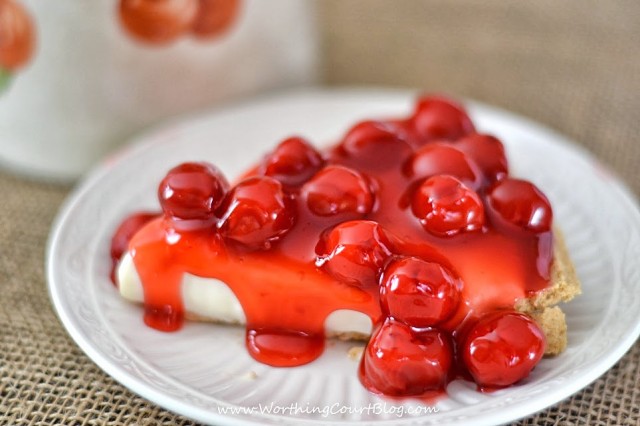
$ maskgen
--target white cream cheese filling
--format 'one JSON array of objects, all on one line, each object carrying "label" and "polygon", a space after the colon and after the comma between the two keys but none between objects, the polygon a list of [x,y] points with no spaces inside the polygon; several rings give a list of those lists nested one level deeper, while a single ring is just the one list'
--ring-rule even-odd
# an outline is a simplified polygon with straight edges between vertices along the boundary
[{"label": "white cream cheese filling", "polygon": [[[182,282],[182,295],[184,308],[190,314],[207,320],[232,324],[246,324],[246,317],[239,301],[226,283],[217,279],[201,277],[185,273]],[[328,336],[351,334],[371,335],[372,325],[369,317],[361,312],[345,309],[333,311],[325,320],[325,331]],[[127,251],[119,262],[116,275],[119,291],[122,297],[128,300],[140,303],[144,301],[143,287],[131,255]]]}]

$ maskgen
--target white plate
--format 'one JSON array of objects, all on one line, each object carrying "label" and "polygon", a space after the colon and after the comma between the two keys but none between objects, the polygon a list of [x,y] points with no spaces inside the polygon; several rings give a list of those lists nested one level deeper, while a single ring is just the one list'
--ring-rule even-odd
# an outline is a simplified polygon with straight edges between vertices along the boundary
[{"label": "white plate", "polygon": [[242,328],[189,323],[178,333],[160,333],[143,325],[141,308],[121,300],[109,280],[109,239],[118,222],[130,212],[144,208],[157,209],[156,187],[166,170],[184,160],[208,160],[220,166],[231,178],[255,161],[278,141],[292,133],[304,134],[317,143],[335,141],[357,118],[401,116],[409,111],[415,94],[393,91],[302,91],[255,101],[163,127],[140,138],[136,143],[98,167],[66,202],[53,228],[48,248],[48,277],[50,293],[62,322],[80,347],[105,371],[133,391],[170,410],[209,424],[294,424],[367,422],[371,423],[488,424],[507,422],[550,406],[589,384],[614,364],[628,350],[640,333],[640,213],[630,193],[589,155],[559,135],[509,113],[475,103],[469,104],[470,113],[480,130],[493,133],[505,142],[514,174],[533,180],[552,200],[556,220],[563,229],[585,293],[565,307],[569,330],[569,348],[559,357],[543,360],[525,383],[489,395],[476,392],[472,383],[455,381],[448,388],[449,396],[435,405],[436,412],[426,412],[428,407],[414,401],[399,403],[377,398],[363,389],[356,376],[357,362],[347,358],[348,343],[334,343],[317,362],[293,369],[272,368],[256,362],[245,352]]}]

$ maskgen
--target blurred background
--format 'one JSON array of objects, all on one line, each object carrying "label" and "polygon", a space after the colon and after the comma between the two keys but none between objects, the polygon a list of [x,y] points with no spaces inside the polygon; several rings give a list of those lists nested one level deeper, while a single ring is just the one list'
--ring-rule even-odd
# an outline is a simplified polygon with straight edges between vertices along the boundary
[{"label": "blurred background", "polygon": [[519,113],[553,128],[586,147],[604,162],[615,169],[640,195],[640,140],[640,2],[631,0],[611,2],[585,0],[520,2],[509,0],[470,1],[422,0],[400,0],[391,2],[382,0],[326,0],[319,3],[321,31],[322,75],[325,83],[331,85],[380,85],[413,87],[429,91],[444,92],[485,102]]},{"label": "blurred background", "polygon": [[[13,71],[10,66],[10,82],[0,89],[0,164],[41,176],[69,181],[78,177],[104,155],[145,128],[173,117],[273,90],[311,85],[404,87],[482,101],[516,112],[556,129],[581,144],[614,169],[640,194],[640,175],[633,173],[640,156],[633,139],[640,133],[640,2],[633,0],[605,2],[595,0],[539,1],[531,4],[513,1],[377,0],[273,0],[268,3],[252,0],[113,0],[98,2],[23,0],[0,0],[0,70],[5,60],[11,33],[30,26],[30,53]],[[20,25],[20,14],[7,12],[8,5],[23,9],[29,21]],[[6,68],[0,72],[0,87],[6,78]]]},{"label": "blurred background", "polygon": [[[154,47],[124,27],[118,15],[119,0],[0,0],[0,62],[6,59],[7,30],[20,22],[15,14],[7,18],[7,1],[24,6],[37,26],[30,61],[13,73],[0,72],[0,147],[0,359],[0,424],[192,424],[131,393],[96,367],[71,340],[56,318],[47,294],[43,259],[51,223],[77,177],[98,159],[145,128],[187,113],[289,88],[309,86],[371,86],[400,87],[478,100],[524,115],[560,132],[589,150],[640,195],[640,0],[566,0],[562,1],[466,0],[244,0],[225,31],[208,36],[188,35]],[[527,419],[519,424],[639,424],[640,345],[636,344],[630,353],[602,378],[564,402]]]}]

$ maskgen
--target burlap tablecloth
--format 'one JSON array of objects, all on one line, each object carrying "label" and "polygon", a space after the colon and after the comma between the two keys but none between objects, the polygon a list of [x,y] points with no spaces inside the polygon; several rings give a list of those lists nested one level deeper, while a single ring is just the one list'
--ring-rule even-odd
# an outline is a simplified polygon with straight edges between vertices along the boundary
[{"label": "burlap tablecloth", "polygon": [[[325,78],[328,84],[369,84],[402,85],[456,94],[484,101],[524,114],[556,129],[584,145],[640,194],[640,140],[640,4],[637,0],[612,2],[571,0],[560,2],[548,0],[527,3],[511,1],[355,1],[331,0],[320,5],[324,50]],[[0,172],[0,423],[14,425],[55,424],[121,425],[193,424],[188,420],[166,411],[129,392],[96,367],[70,339],[56,317],[47,294],[44,271],[44,251],[50,225],[69,188],[33,182]],[[584,390],[541,413],[520,421],[521,425],[551,424],[640,425],[640,343],[636,345],[614,368]]]}]

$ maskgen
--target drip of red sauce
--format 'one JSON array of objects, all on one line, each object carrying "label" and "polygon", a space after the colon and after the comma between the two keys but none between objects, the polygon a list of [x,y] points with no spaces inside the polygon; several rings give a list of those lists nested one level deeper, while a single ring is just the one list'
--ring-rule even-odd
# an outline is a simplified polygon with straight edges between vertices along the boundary
[{"label": "drip of red sauce", "polygon": [[[145,322],[152,327],[167,331],[180,329],[183,309],[180,286],[183,273],[216,278],[228,284],[242,305],[247,319],[247,335],[251,354],[259,360],[271,365],[283,366],[283,353],[289,351],[294,354],[286,365],[299,365],[311,361],[321,354],[324,343],[324,322],[327,316],[337,309],[350,309],[362,312],[375,319],[380,315],[377,298],[373,291],[368,292],[336,281],[314,265],[313,247],[309,247],[308,259],[305,263],[280,250],[243,252],[230,245],[226,245],[214,230],[176,233],[166,219],[159,218],[152,221],[133,237],[130,245],[133,258],[144,289],[145,306],[154,306],[153,312],[145,311]],[[284,337],[278,341],[285,344],[279,353],[273,349],[274,337],[279,331]],[[265,334],[273,337],[261,339],[254,337]],[[310,355],[303,356],[300,351],[307,351]],[[167,312],[164,317],[157,314]],[[306,338],[309,342],[299,343]],[[262,343],[267,346],[261,350]]]},{"label": "drip of red sauce", "polygon": [[[184,314],[181,293],[182,276],[186,273],[220,280],[227,284],[242,305],[247,321],[246,343],[250,354],[260,362],[279,367],[306,364],[323,353],[325,320],[334,310],[347,309],[367,314],[377,329],[390,320],[381,312],[378,285],[351,285],[326,272],[317,262],[319,240],[325,231],[345,220],[344,213],[316,215],[305,198],[304,183],[289,177],[284,187],[290,202],[288,208],[295,209],[295,224],[266,250],[245,246],[224,238],[224,227],[208,226],[183,231],[171,217],[161,217],[150,221],[134,235],[128,246],[144,288],[145,323],[156,329],[173,332],[181,327]],[[428,233],[412,211],[410,199],[424,176],[415,177],[405,171],[416,149],[431,142],[420,138],[409,120],[387,121],[382,131],[376,122],[366,122],[349,134],[347,150],[340,144],[324,153],[324,163],[350,168],[366,177],[374,201],[370,209],[349,209],[347,220],[366,220],[378,223],[389,240],[392,252],[381,268],[394,259],[410,256],[442,265],[461,280],[460,300],[455,311],[444,322],[437,324],[438,333],[445,333],[454,340],[459,332],[486,313],[499,309],[511,309],[517,299],[530,296],[548,286],[553,249],[550,219],[546,227],[537,226],[535,231],[515,229],[490,210],[488,195],[497,176],[496,172],[473,181],[482,183],[477,192],[487,212],[482,228],[445,237]],[[421,157],[421,167],[436,171],[440,165]],[[242,177],[257,176],[266,169],[257,165]],[[356,140],[359,134],[376,136],[366,143]],[[431,395],[439,389],[423,389],[422,395]],[[323,185],[342,185],[325,179]],[[464,126],[456,129],[458,133],[469,127],[463,119]],[[397,138],[387,137],[386,131],[395,132]],[[304,171],[282,168],[302,175]],[[318,168],[319,161],[313,161],[313,167]],[[501,172],[500,179],[507,179],[506,174]],[[223,218],[224,212],[217,212],[218,218]],[[370,380],[362,378],[366,386]]]},{"label": "drip of red sauce", "polygon": [[301,365],[311,362],[322,354],[324,347],[324,342],[325,338],[323,334],[310,334],[298,331],[293,331],[289,332],[281,329],[270,330],[262,329],[247,329],[246,335],[247,347],[254,358],[268,360],[270,365],[280,367],[287,367]]}]

